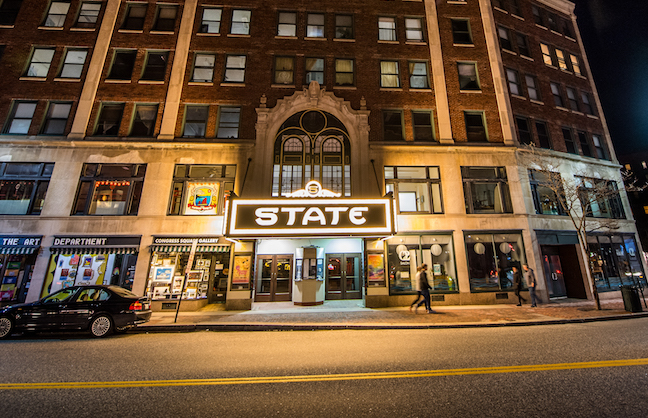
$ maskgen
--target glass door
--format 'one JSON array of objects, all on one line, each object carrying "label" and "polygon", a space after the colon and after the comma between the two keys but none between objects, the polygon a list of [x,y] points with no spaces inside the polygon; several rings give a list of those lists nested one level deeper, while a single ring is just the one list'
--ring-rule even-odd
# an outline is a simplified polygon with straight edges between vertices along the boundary
[{"label": "glass door", "polygon": [[259,302],[282,301],[290,301],[292,296],[292,255],[273,255],[271,256],[259,256],[258,261],[255,301]]},{"label": "glass door", "polygon": [[361,254],[328,254],[326,257],[326,299],[359,299],[362,297],[360,276]]},{"label": "glass door", "polygon": [[546,283],[550,298],[567,297],[567,293],[561,263],[560,256],[551,248],[542,246],[543,258],[543,264]]}]

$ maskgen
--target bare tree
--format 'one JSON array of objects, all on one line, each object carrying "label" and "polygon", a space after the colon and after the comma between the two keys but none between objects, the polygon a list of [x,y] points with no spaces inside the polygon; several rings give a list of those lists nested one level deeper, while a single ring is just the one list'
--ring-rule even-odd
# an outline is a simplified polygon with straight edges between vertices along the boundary
[{"label": "bare tree", "polygon": [[[589,287],[595,301],[597,310],[601,309],[599,295],[594,281],[588,253],[587,234],[596,231],[611,231],[619,228],[619,220],[625,218],[619,190],[616,180],[596,178],[583,169],[579,171],[573,172],[571,176],[562,176],[564,160],[555,159],[547,152],[532,145],[519,148],[518,154],[523,166],[532,171],[533,179],[537,185],[543,188],[545,202],[539,202],[540,205],[546,204],[554,205],[559,213],[568,216],[577,234]],[[639,188],[636,181],[629,181],[633,189]],[[630,189],[625,185],[626,190]]]}]

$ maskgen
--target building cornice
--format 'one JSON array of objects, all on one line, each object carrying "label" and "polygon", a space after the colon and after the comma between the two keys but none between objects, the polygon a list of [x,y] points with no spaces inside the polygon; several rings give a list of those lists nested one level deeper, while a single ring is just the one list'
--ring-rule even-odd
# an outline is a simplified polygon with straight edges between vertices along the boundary
[{"label": "building cornice", "polygon": [[566,0],[536,0],[537,2],[549,7],[555,10],[571,16],[574,13],[575,5],[573,2]]}]

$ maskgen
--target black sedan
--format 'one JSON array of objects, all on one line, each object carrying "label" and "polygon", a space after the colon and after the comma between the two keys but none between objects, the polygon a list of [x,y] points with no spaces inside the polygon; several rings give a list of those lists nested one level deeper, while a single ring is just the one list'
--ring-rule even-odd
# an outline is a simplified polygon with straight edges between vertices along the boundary
[{"label": "black sedan", "polygon": [[114,331],[122,331],[141,323],[147,322],[151,316],[151,311],[146,297],[141,297],[123,288],[116,286],[75,286],[66,288],[51,294],[36,302],[32,303],[9,306],[0,309],[0,339],[8,337],[15,331],[29,331],[88,330],[96,337],[103,337]]}]

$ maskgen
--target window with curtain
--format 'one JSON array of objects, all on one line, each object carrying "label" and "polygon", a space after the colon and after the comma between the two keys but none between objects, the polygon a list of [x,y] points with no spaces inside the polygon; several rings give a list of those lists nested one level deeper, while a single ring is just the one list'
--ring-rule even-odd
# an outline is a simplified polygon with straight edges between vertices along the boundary
[{"label": "window with curtain", "polygon": [[324,58],[306,58],[305,63],[306,78],[306,82],[309,83],[312,81],[317,81],[320,85],[324,85]]},{"label": "window with curtain", "polygon": [[128,136],[147,137],[152,137],[154,133],[157,118],[158,108],[158,104],[136,104],[130,135]]},{"label": "window with curtain", "polygon": [[274,84],[294,84],[294,57],[275,57]]},{"label": "window with curtain", "polygon": [[398,63],[397,61],[381,61],[380,65],[381,73],[381,87],[386,88],[396,88],[400,87]]},{"label": "window with curtain", "polygon": [[336,79],[336,86],[354,86],[354,61],[351,59],[336,59],[335,63]]}]

